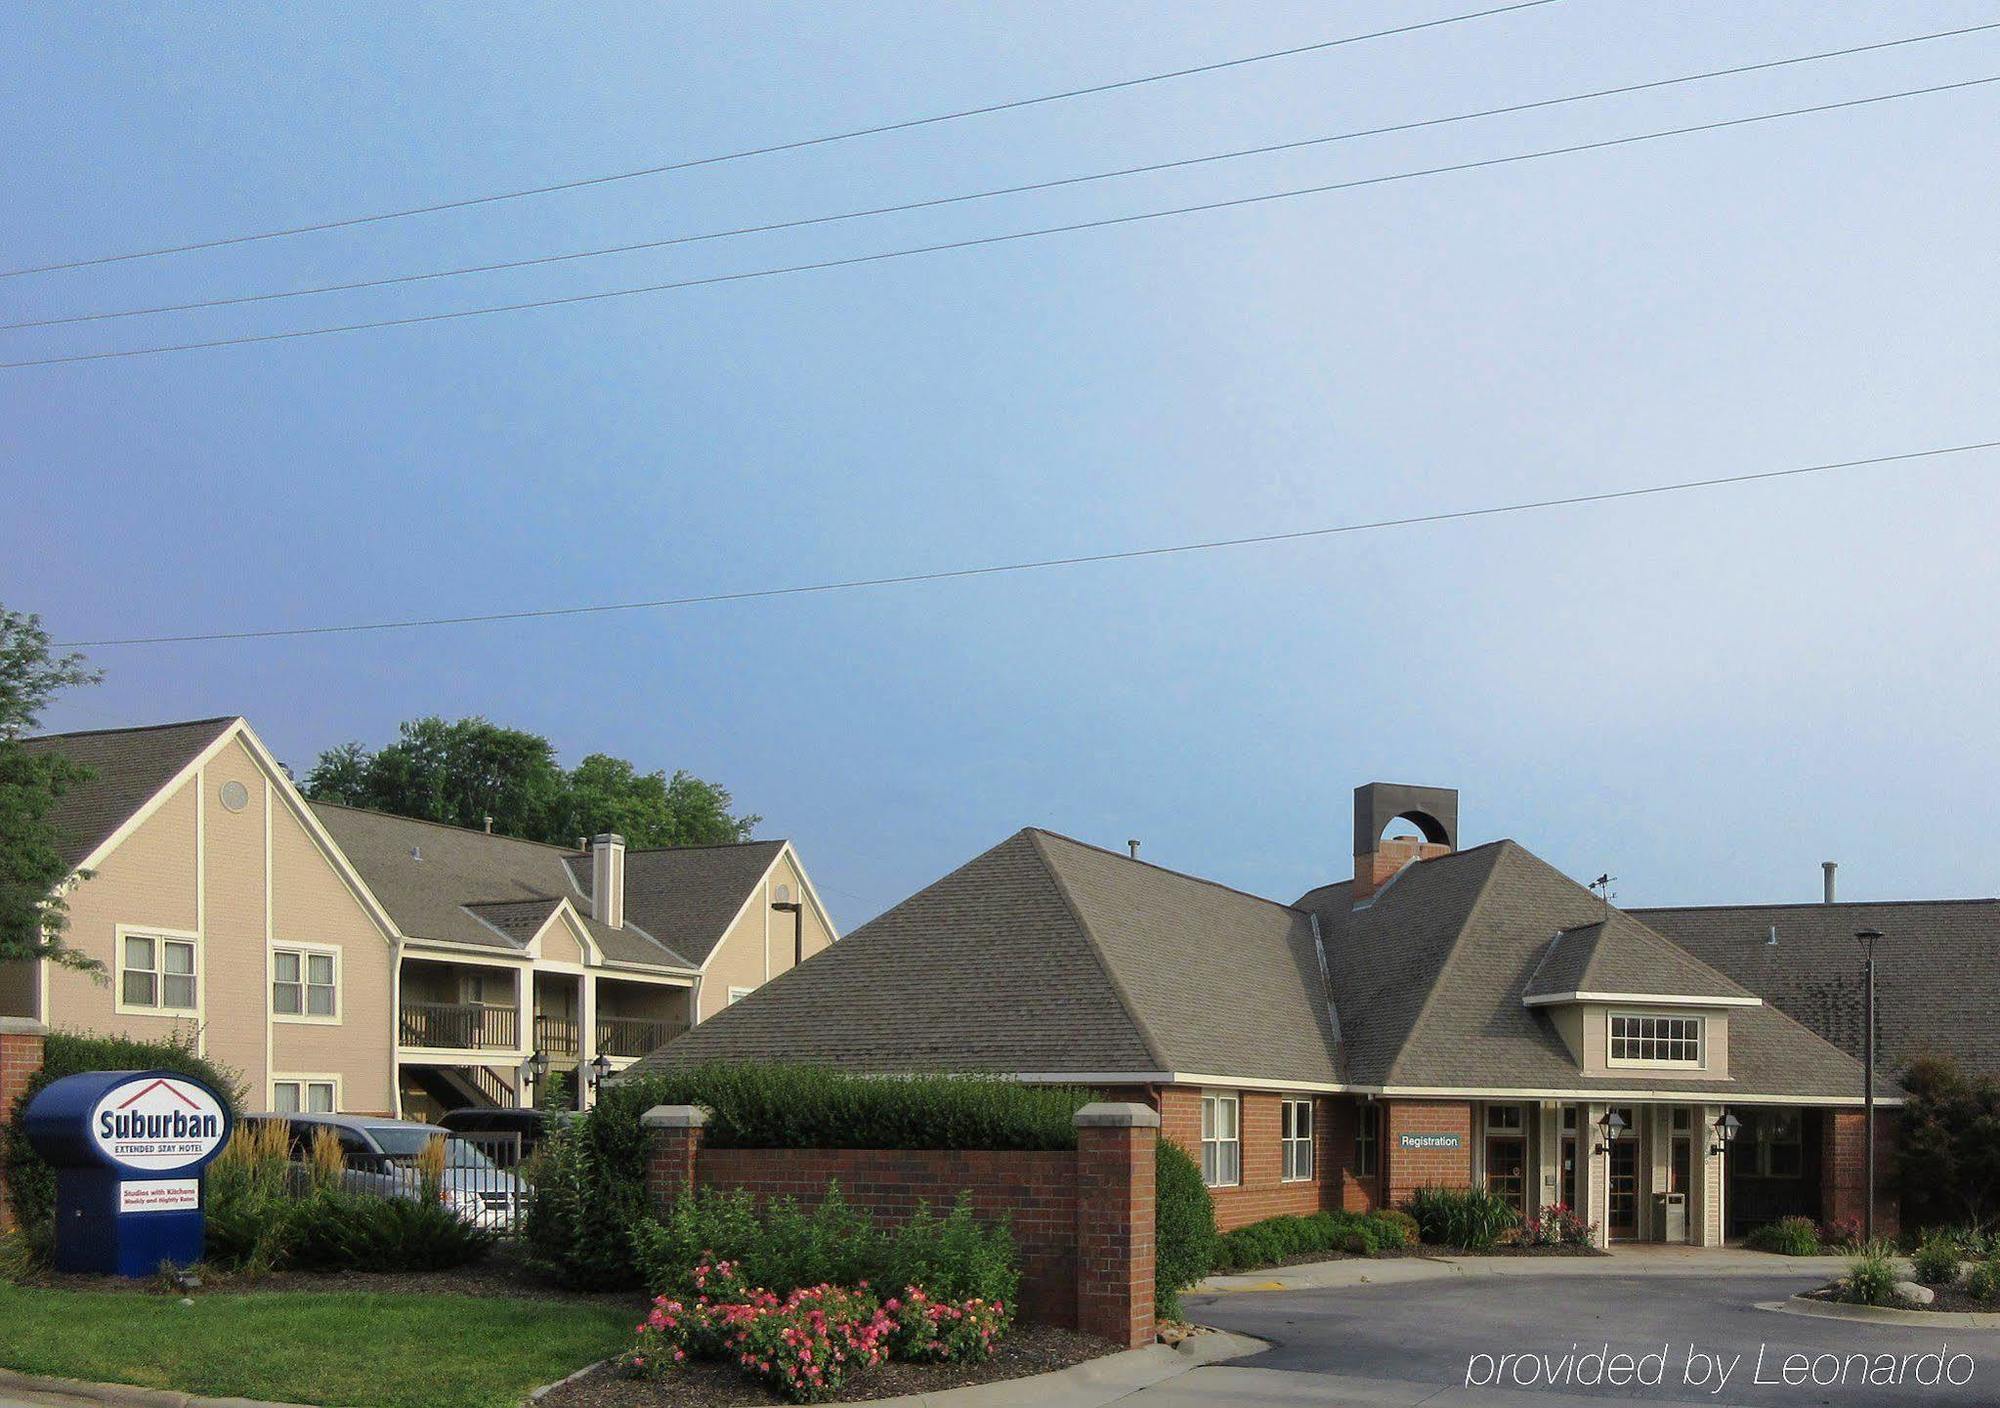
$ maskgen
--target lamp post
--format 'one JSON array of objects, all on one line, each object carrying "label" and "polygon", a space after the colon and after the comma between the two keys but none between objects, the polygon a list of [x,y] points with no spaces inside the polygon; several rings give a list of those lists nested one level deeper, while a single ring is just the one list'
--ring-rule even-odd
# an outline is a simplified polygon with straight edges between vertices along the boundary
[{"label": "lamp post", "polygon": [[1611,1145],[1615,1144],[1627,1128],[1626,1121],[1614,1110],[1607,1110],[1606,1114],[1597,1122],[1603,1141],[1594,1148],[1595,1155],[1601,1156],[1608,1153]]},{"label": "lamp post", "polygon": [[[524,1084],[524,1090],[536,1088],[547,1074],[550,1066],[549,1058],[540,1049],[536,1049],[521,1065],[520,1071]],[[531,1106],[534,1102],[532,1097],[525,1103]]]},{"label": "lamp post", "polygon": [[609,1057],[600,1051],[586,1067],[588,1084],[591,1091],[595,1092],[612,1069],[612,1063]]},{"label": "lamp post", "polygon": [[1863,1036],[1865,1181],[1864,1240],[1872,1245],[1875,1238],[1876,1162],[1875,1099],[1873,1085],[1876,997],[1875,945],[1884,936],[1881,931],[1871,928],[1856,931],[1855,937],[1864,950],[1864,1032]]},{"label": "lamp post", "polygon": [[1714,1140],[1708,1151],[1711,1157],[1723,1155],[1740,1130],[1740,1121],[1726,1111],[1711,1127]]}]

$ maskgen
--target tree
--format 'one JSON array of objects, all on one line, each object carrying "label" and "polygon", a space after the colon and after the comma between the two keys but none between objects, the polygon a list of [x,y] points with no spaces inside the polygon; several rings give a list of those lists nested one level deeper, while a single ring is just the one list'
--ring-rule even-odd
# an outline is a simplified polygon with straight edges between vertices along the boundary
[{"label": "tree", "polygon": [[1911,1223],[1918,1225],[1968,1221],[1983,1226],[2000,1214],[2000,1085],[1990,1078],[1967,1079],[1948,1058],[1923,1058],[1913,1063],[1901,1080],[1909,1096],[1903,1110],[1897,1152],[1898,1181]]},{"label": "tree", "polygon": [[56,656],[38,615],[13,612],[0,605],[0,960],[44,959],[84,971],[100,971],[103,965],[66,946],[67,908],[59,891],[70,872],[61,833],[49,816],[60,796],[91,777],[89,770],[61,756],[23,746],[21,738],[38,727],[42,711],[60,690],[97,682],[101,675],[85,666],[79,654]]},{"label": "tree", "polygon": [[730,791],[683,771],[640,773],[630,761],[596,752],[566,773],[547,738],[475,717],[452,722],[433,716],[403,723],[396,741],[373,753],[357,742],[324,751],[302,784],[308,797],[474,828],[490,815],[496,833],[566,845],[581,837],[616,830],[634,847],[727,843],[748,839],[761,818],[733,815]]}]

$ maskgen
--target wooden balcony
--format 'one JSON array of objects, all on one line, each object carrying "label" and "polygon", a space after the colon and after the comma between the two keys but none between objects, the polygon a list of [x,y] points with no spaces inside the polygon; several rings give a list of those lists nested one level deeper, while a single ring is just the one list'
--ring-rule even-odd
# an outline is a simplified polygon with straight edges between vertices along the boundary
[{"label": "wooden balcony", "polygon": [[399,1042],[406,1047],[459,1050],[516,1050],[519,1045],[519,1016],[515,1007],[468,1003],[444,1003],[406,1001],[401,1004]]}]

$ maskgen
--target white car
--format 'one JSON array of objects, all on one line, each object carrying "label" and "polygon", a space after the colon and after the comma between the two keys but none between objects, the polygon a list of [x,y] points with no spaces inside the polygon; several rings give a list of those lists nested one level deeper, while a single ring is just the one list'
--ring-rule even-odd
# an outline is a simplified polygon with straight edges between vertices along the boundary
[{"label": "white car", "polygon": [[501,1232],[514,1230],[524,1212],[528,1185],[496,1165],[472,1143],[438,1126],[379,1117],[320,1113],[288,1112],[244,1115],[246,1123],[281,1121],[289,1126],[292,1161],[300,1165],[308,1163],[315,1130],[328,1127],[340,1140],[346,1168],[341,1185],[350,1191],[388,1197],[417,1198],[420,1187],[416,1158],[433,1138],[445,1139],[446,1165],[440,1189],[442,1201],[467,1222]]}]

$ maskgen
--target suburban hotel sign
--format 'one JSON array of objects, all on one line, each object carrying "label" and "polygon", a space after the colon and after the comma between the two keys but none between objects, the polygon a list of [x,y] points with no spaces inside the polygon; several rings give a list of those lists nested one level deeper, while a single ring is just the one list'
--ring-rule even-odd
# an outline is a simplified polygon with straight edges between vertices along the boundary
[{"label": "suburban hotel sign", "polygon": [[55,1262],[59,1270],[150,1276],[162,1262],[186,1265],[202,1259],[204,1230],[201,1170],[218,1155],[229,1137],[232,1119],[222,1097],[203,1082],[175,1073],[157,1070],[83,1073],[54,1081],[30,1102],[24,1121],[29,1139],[57,1173]]}]

